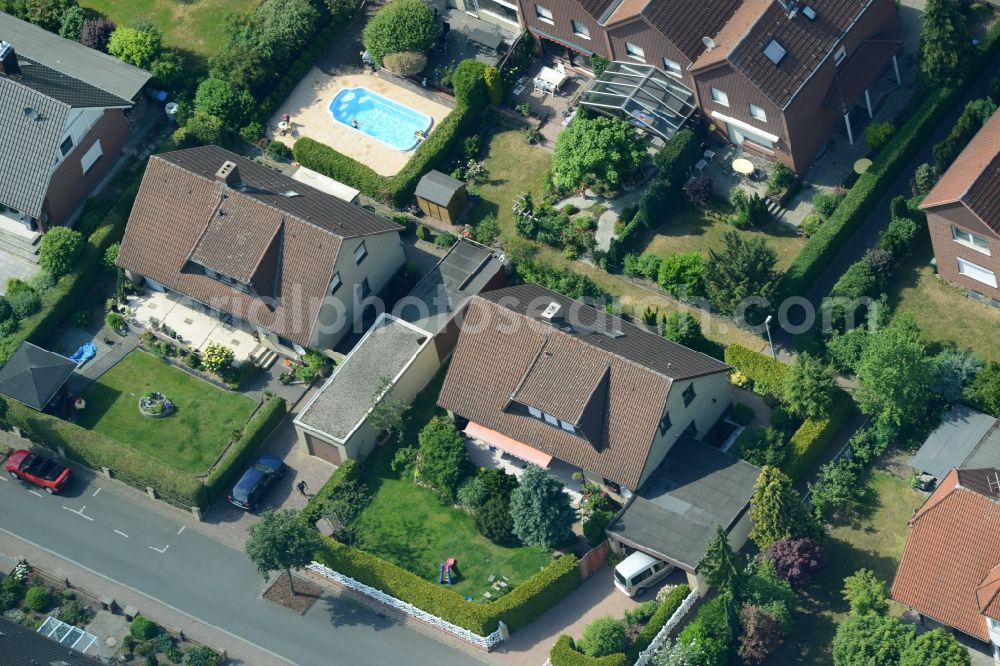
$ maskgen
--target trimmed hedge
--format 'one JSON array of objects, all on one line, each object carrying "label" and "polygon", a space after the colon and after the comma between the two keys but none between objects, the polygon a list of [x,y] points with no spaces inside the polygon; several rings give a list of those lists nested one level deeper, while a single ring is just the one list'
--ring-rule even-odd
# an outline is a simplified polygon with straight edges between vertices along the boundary
[{"label": "trimmed hedge", "polygon": [[629,649],[628,654],[630,663],[634,663],[640,653],[648,647],[659,632],[680,606],[691,591],[687,584],[681,584],[668,594],[660,604],[654,614],[640,632]]},{"label": "trimmed hedge", "polygon": [[559,638],[550,651],[549,660],[552,666],[625,666],[632,663],[624,653],[617,653],[600,657],[591,657],[583,654],[576,649],[573,639],[568,635],[563,635]]},{"label": "trimmed hedge", "polygon": [[[849,395],[839,387],[834,389],[834,400],[830,412],[826,417],[817,419],[805,419],[789,440],[794,453],[783,470],[796,482],[808,474],[825,449],[850,416],[852,409],[852,401]],[[754,391],[780,400],[784,382],[790,370],[788,366],[765,355],[748,349],[734,343],[725,349],[725,362],[754,381]]]},{"label": "trimmed hedge", "polygon": [[978,60],[970,69],[964,80],[954,88],[937,88],[926,93],[910,118],[876,158],[868,171],[859,178],[829,220],[809,239],[782,278],[778,290],[778,300],[805,293],[809,285],[813,283],[869,215],[881,198],[933,132],[938,128],[942,119],[951,109],[1000,47],[1000,23],[996,23],[983,41]]},{"label": "trimmed hedge", "polygon": [[276,396],[265,397],[263,403],[243,429],[242,435],[238,441],[233,443],[225,454],[204,480],[205,506],[212,502],[223,492],[230,489],[236,475],[242,472],[263,442],[287,414],[287,407],[284,399]]},{"label": "trimmed hedge", "polygon": [[357,479],[359,475],[359,468],[356,459],[348,459],[343,461],[321,488],[309,501],[306,507],[302,510],[301,516],[310,526],[322,517],[322,510],[326,500],[330,498],[343,482]]},{"label": "trimmed hedge", "polygon": [[512,633],[533,621],[579,586],[581,582],[576,556],[565,555],[555,560],[529,579],[516,586],[507,594],[490,603],[473,603],[454,592],[363,550],[326,539],[325,548],[316,555],[316,560],[334,570],[413,605],[456,625],[485,636],[496,630],[501,619]]}]

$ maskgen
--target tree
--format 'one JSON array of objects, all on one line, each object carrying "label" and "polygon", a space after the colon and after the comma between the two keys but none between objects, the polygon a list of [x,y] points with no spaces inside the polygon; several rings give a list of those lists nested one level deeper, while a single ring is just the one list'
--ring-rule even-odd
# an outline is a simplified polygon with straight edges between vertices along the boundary
[{"label": "tree", "polygon": [[297,570],[312,562],[315,553],[323,547],[322,537],[316,530],[302,521],[297,510],[286,510],[281,512],[267,511],[250,527],[249,538],[245,546],[246,553],[257,568],[258,572],[266,582],[272,572],[281,571],[287,574],[291,594],[296,595],[291,574],[292,568]]},{"label": "tree", "polygon": [[972,352],[947,349],[932,357],[933,369],[933,382],[930,387],[931,391],[940,395],[945,400],[950,403],[958,402],[962,397],[964,388],[971,383],[982,369],[984,365],[982,358]]},{"label": "tree", "polygon": [[162,51],[159,55],[150,65],[150,72],[155,80],[155,84],[163,89],[177,93],[187,91],[190,80],[188,76],[188,71],[180,55],[173,51]]},{"label": "tree", "polygon": [[673,253],[663,258],[659,262],[656,278],[659,284],[667,293],[676,298],[690,299],[702,295],[704,291],[704,267],[701,252],[695,251],[688,253]]},{"label": "tree", "polygon": [[119,27],[112,33],[107,45],[107,50],[109,54],[124,62],[143,69],[148,69],[153,61],[159,54],[161,46],[161,36],[159,32],[154,30],[147,31],[129,27]]},{"label": "tree", "polygon": [[83,26],[86,19],[86,13],[84,9],[76,5],[67,8],[64,12],[60,20],[59,35],[72,41],[80,41]]},{"label": "tree", "polygon": [[912,317],[907,314],[896,319],[888,326],[870,334],[858,364],[857,374],[860,387],[854,396],[862,412],[873,417],[875,422],[891,424],[904,429],[921,421],[927,413],[931,398],[929,389],[932,377],[933,366],[920,339],[920,333]]},{"label": "tree", "polygon": [[452,75],[451,81],[456,100],[466,105],[477,109],[485,107],[488,96],[485,80],[486,64],[469,58],[461,61],[456,67]]},{"label": "tree", "polygon": [[637,169],[645,155],[645,145],[630,125],[618,119],[604,116],[590,118],[578,117],[557,137],[552,168],[552,181],[559,187],[575,190],[592,178],[614,187],[620,185],[623,179]]},{"label": "tree", "polygon": [[626,645],[626,633],[624,625],[618,620],[609,616],[595,619],[585,628],[577,645],[581,652],[588,656],[596,658],[624,652]]},{"label": "tree", "polygon": [[87,47],[103,52],[107,52],[108,43],[112,34],[116,29],[116,23],[100,16],[99,18],[85,20],[81,31],[80,42]]},{"label": "tree", "polygon": [[900,656],[899,666],[971,666],[971,659],[968,649],[958,643],[954,635],[940,628],[922,633],[903,650]]},{"label": "tree", "polygon": [[718,355],[717,344],[709,340],[703,333],[700,321],[687,310],[679,310],[662,317],[660,323],[663,337],[676,343],[697,351],[711,355]]},{"label": "tree", "polygon": [[736,597],[741,586],[742,570],[739,557],[732,549],[729,543],[727,535],[721,526],[717,526],[715,537],[709,542],[705,556],[700,564],[699,569],[708,584],[716,588],[721,592]]},{"label": "tree", "polygon": [[469,462],[468,454],[461,435],[456,428],[454,422],[450,419],[438,416],[431,419],[418,435],[419,449],[417,468],[419,478],[434,487],[444,500],[450,501],[454,499],[456,490],[466,473]]},{"label": "tree", "polygon": [[364,29],[364,44],[375,63],[381,65],[386,54],[408,51],[413,52],[427,52],[438,37],[438,28],[433,14],[430,8],[419,0],[394,0],[377,12],[368,22]]},{"label": "tree", "polygon": [[378,432],[385,431],[389,437],[394,438],[401,444],[405,431],[404,415],[408,408],[406,403],[392,397],[392,380],[384,376],[379,378],[371,399],[371,411],[368,418],[370,425]]},{"label": "tree", "polygon": [[807,353],[801,353],[796,356],[787,376],[783,390],[785,401],[790,411],[800,418],[821,418],[828,415],[832,406],[835,384],[833,370],[823,362],[821,358]]},{"label": "tree", "polygon": [[755,427],[744,431],[737,440],[737,453],[740,458],[754,465],[761,467],[766,465],[781,468],[787,463],[792,454],[792,447],[785,434],[773,427]]},{"label": "tree", "polygon": [[843,597],[850,605],[851,615],[863,615],[867,614],[886,615],[888,611],[888,595],[885,583],[880,579],[869,569],[862,568],[844,579]]},{"label": "tree", "polygon": [[1000,363],[990,361],[976,376],[975,380],[968,386],[964,392],[965,399],[969,401],[978,408],[994,416],[1000,417]]},{"label": "tree", "polygon": [[533,465],[529,465],[522,476],[519,487],[511,493],[510,504],[510,513],[514,523],[514,533],[525,545],[534,545],[550,548],[565,542],[571,537],[571,525],[576,521],[576,514],[571,506],[569,497],[564,491],[564,485],[545,470]]},{"label": "tree", "polygon": [[227,131],[221,118],[196,110],[193,115],[189,118],[183,129],[192,140],[201,145],[208,145],[225,143]]},{"label": "tree", "polygon": [[489,95],[490,103],[494,105],[498,105],[502,103],[504,95],[503,83],[498,70],[492,66],[487,66],[484,71],[484,81]]},{"label": "tree", "polygon": [[427,65],[427,57],[424,53],[409,51],[386,54],[383,59],[383,63],[384,67],[394,74],[405,77],[410,76],[415,76],[424,70]]},{"label": "tree", "polygon": [[474,513],[474,523],[478,532],[498,545],[510,546],[516,544],[517,539],[514,533],[514,524],[506,501],[499,497],[490,497],[486,502],[477,508]]},{"label": "tree", "polygon": [[923,83],[929,87],[952,86],[967,69],[972,53],[971,37],[964,17],[953,0],[927,0],[924,12],[919,51],[920,74]]},{"label": "tree", "polygon": [[203,80],[198,86],[194,100],[194,108],[198,111],[221,118],[229,127],[240,126],[251,112],[255,101],[246,90],[237,90],[229,82],[216,78],[209,77]]},{"label": "tree", "polygon": [[822,556],[822,551],[818,542],[809,538],[781,539],[772,543],[766,550],[766,557],[774,567],[776,574],[790,583],[793,587],[800,588],[809,583],[818,571]]},{"label": "tree", "polygon": [[847,521],[853,519],[859,511],[863,499],[864,485],[859,483],[859,465],[854,459],[841,458],[824,464],[820,468],[815,484],[810,484],[810,497],[814,517],[819,521]]},{"label": "tree", "polygon": [[833,660],[835,666],[898,666],[901,654],[913,640],[914,634],[913,627],[905,625],[895,618],[870,614],[864,615],[852,615],[839,625],[833,643]]},{"label": "tree", "polygon": [[741,607],[740,618],[743,630],[740,636],[738,651],[739,656],[747,663],[755,664],[763,662],[783,641],[784,634],[781,626],[777,620],[760,607],[746,603]]},{"label": "tree", "polygon": [[58,32],[65,12],[71,7],[75,5],[75,0],[25,0],[24,6],[25,8],[24,19],[52,32]]},{"label": "tree", "polygon": [[732,229],[723,235],[724,249],[720,252],[710,248],[705,266],[705,277],[707,292],[710,300],[725,313],[732,314],[750,297],[768,298],[773,292],[778,276],[774,269],[778,254],[760,237],[749,238]]},{"label": "tree", "polygon": [[41,268],[57,279],[73,270],[83,249],[84,239],[79,232],[67,227],[58,226],[49,230],[42,238],[39,251],[39,264]]},{"label": "tree", "polygon": [[762,550],[767,548],[770,544],[780,539],[808,536],[814,531],[814,526],[788,476],[775,467],[764,466],[755,485],[751,501],[750,515],[753,524],[749,536]]}]

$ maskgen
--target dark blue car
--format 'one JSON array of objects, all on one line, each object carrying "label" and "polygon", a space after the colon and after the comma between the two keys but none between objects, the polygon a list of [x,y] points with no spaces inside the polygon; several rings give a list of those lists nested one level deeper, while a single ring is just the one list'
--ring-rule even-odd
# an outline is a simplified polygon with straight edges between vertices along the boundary
[{"label": "dark blue car", "polygon": [[284,475],[285,467],[282,461],[272,455],[263,455],[251,466],[244,473],[238,482],[234,486],[228,499],[233,505],[246,510],[252,510],[256,509],[262,496],[275,480]]}]

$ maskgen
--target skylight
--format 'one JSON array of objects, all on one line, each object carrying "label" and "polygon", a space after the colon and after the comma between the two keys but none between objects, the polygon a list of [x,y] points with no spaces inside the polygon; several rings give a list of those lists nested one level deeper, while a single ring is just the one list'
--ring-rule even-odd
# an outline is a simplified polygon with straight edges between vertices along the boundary
[{"label": "skylight", "polygon": [[802,12],[811,22],[817,18],[817,13],[811,6],[806,6],[802,8]]},{"label": "skylight", "polygon": [[778,65],[787,53],[786,49],[773,38],[764,48],[763,52],[773,64]]}]

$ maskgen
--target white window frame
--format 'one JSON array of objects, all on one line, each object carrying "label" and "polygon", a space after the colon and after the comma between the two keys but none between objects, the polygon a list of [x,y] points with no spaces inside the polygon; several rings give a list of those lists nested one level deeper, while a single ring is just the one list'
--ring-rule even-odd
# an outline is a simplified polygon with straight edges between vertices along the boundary
[{"label": "white window frame", "polygon": [[962,245],[968,247],[988,256],[991,256],[989,241],[985,238],[979,235],[960,228],[954,225],[951,226],[953,240]]},{"label": "white window frame", "polygon": [[751,103],[748,105],[750,117],[754,119],[763,122],[767,122],[767,118],[765,110],[761,107],[760,107]]},{"label": "white window frame", "polygon": [[[76,145],[72,135],[67,135],[60,143],[59,149],[60,151],[60,158],[66,157],[73,149],[75,145]],[[68,140],[69,144],[64,151],[63,147]]]},{"label": "white window frame", "polygon": [[992,271],[960,257],[957,260],[959,274],[997,289],[996,274]]},{"label": "white window frame", "polygon": [[682,65],[678,62],[667,58],[663,58],[664,68],[667,73],[681,79],[683,75]]},{"label": "white window frame", "polygon": [[582,23],[575,20],[571,20],[571,28],[574,35],[581,38],[589,40],[591,39],[589,28]]},{"label": "white window frame", "polygon": [[331,280],[330,294],[332,295],[336,293],[343,284],[339,271],[337,271]]},{"label": "white window frame", "polygon": [[644,49],[632,43],[625,41],[625,50],[628,57],[641,62],[646,62],[645,59]]},{"label": "white window frame", "polygon": [[847,57],[846,48],[844,45],[841,45],[834,54],[834,58],[835,66],[839,67],[846,58]]},{"label": "white window frame", "polygon": [[356,265],[360,265],[367,256],[368,254],[364,240],[359,245],[354,251],[354,257]]},{"label": "white window frame", "polygon": [[712,101],[723,106],[729,107],[729,101],[727,93],[715,87],[711,87],[711,97]]},{"label": "white window frame", "polygon": [[80,159],[83,174],[86,175],[103,154],[99,138],[86,152]]},{"label": "white window frame", "polygon": [[990,629],[997,631],[1000,631],[1000,620],[992,618],[987,618]]},{"label": "white window frame", "polygon": [[536,3],[535,6],[535,13],[537,18],[542,21],[554,25],[554,13],[549,9]]}]

